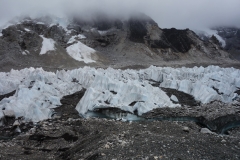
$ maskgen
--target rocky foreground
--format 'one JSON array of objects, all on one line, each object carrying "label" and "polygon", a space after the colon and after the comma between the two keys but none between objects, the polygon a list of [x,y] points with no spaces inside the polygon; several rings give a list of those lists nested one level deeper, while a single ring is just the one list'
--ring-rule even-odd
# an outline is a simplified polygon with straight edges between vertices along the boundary
[{"label": "rocky foreground", "polygon": [[42,121],[26,133],[23,133],[11,140],[1,140],[0,152],[2,159],[143,159],[216,159],[240,159],[240,151],[239,129],[231,131],[230,135],[226,136],[209,133],[203,133],[199,132],[200,128],[193,123],[188,122],[182,123],[166,122],[124,122],[112,120],[96,119],[90,119],[86,120],[77,118],[79,119],[68,119],[50,120]]}]

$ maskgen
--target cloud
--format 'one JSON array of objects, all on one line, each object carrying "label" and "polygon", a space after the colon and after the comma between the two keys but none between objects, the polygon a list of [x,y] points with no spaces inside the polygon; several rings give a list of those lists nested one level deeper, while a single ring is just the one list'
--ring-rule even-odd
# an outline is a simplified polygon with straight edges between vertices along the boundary
[{"label": "cloud", "polygon": [[160,28],[169,28],[173,27],[178,28],[185,28],[198,29],[215,26],[223,25],[236,26],[240,27],[240,0],[222,0],[224,1],[216,0],[147,0],[40,0],[0,0],[0,25],[13,18],[17,16],[25,14],[26,15],[35,16],[41,14],[49,13],[58,15],[73,14],[77,14],[83,16],[87,16],[91,13],[98,10],[103,11],[110,15],[117,16],[124,16],[132,12],[142,12],[148,15],[152,18],[158,23]]}]

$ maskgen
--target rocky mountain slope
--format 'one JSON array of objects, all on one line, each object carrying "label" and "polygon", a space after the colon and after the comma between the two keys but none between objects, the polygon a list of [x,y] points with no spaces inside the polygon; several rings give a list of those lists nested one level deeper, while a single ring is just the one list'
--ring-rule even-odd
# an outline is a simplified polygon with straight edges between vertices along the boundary
[{"label": "rocky mountain slope", "polygon": [[216,28],[217,31],[219,36],[220,36],[225,40],[226,44],[227,45],[223,48],[230,53],[232,57],[238,60],[240,60],[240,29],[238,28],[222,27]]},{"label": "rocky mountain slope", "polygon": [[206,32],[204,31],[197,31],[198,36],[204,41],[206,42],[213,41],[216,43],[214,44],[219,44],[222,48],[224,50],[230,54],[230,58],[238,60],[240,60],[240,29],[235,27],[215,27]]},{"label": "rocky mountain slope", "polygon": [[94,18],[86,19],[76,16],[70,20],[62,19],[54,17],[43,17],[35,19],[25,18],[2,29],[0,37],[0,61],[1,71],[7,71],[13,68],[18,69],[32,66],[35,67],[42,67],[49,70],[64,69],[69,69],[87,65],[98,67],[105,67],[109,66],[119,68],[130,66],[149,66],[150,64],[159,65],[167,65],[169,62],[174,64],[209,63],[215,63],[228,61],[229,54],[223,50],[216,41],[203,41],[192,31],[188,29],[184,30],[178,30],[173,28],[169,29],[161,29],[154,20],[143,14],[135,14],[124,20],[115,18],[111,18],[103,14],[97,14]]}]

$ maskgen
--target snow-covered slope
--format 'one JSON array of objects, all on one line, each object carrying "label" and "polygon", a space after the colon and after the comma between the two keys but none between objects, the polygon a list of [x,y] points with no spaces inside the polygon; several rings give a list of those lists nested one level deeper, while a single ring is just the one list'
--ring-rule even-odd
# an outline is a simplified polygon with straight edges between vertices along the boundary
[{"label": "snow-covered slope", "polygon": [[71,94],[84,88],[88,89],[76,107],[77,111],[84,116],[88,110],[93,110],[97,108],[114,107],[127,111],[137,113],[140,115],[155,108],[164,107],[177,107],[181,105],[174,104],[164,91],[159,88],[151,85],[153,81],[160,82],[160,87],[172,88],[193,95],[196,100],[206,103],[216,100],[222,101],[228,103],[240,98],[235,92],[240,89],[240,70],[229,68],[224,69],[216,66],[187,68],[184,67],[175,69],[167,67],[165,68],[151,66],[150,68],[138,71],[134,70],[116,70],[111,68],[105,69],[96,69],[88,67],[68,71],[62,70],[55,73],[33,68],[25,69],[19,71],[13,70],[8,73],[0,72],[0,96],[16,89],[16,93],[11,97],[3,99],[0,103],[0,119],[7,113],[12,113],[17,117],[23,117],[27,120],[37,121],[51,117],[52,109],[60,105],[60,100],[63,96]]},{"label": "snow-covered slope", "polygon": [[67,53],[73,58],[78,61],[84,61],[86,63],[92,63],[96,61],[92,60],[92,54],[96,53],[95,52],[95,50],[87,46],[80,42],[78,42],[66,48]]},{"label": "snow-covered slope", "polygon": [[77,40],[80,39],[85,39],[86,37],[84,35],[80,34],[78,35],[72,36],[67,43],[68,44],[73,44],[69,46],[66,49],[67,53],[73,58],[78,61],[84,61],[86,63],[92,63],[96,61],[92,60],[92,53],[93,55],[96,51],[93,49],[87,46],[79,41]]},{"label": "snow-covered slope", "polygon": [[43,35],[39,36],[43,39],[42,46],[40,53],[40,55],[46,54],[48,51],[54,51],[55,49],[55,44],[54,40],[50,38],[45,38]]}]

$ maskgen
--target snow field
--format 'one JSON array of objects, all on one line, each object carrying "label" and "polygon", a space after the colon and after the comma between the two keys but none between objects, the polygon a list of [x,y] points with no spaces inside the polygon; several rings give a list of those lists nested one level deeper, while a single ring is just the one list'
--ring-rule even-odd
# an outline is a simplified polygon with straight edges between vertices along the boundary
[{"label": "snow field", "polygon": [[96,61],[92,60],[92,59],[91,55],[95,53],[95,50],[89,47],[78,41],[77,43],[73,44],[66,48],[67,53],[73,58],[78,61],[84,61],[86,63],[92,63]]},{"label": "snow field", "polygon": [[40,55],[46,54],[48,51],[52,51],[55,50],[55,41],[53,39],[47,38],[46,38],[42,35],[39,36],[43,39],[42,46],[40,53]]}]

